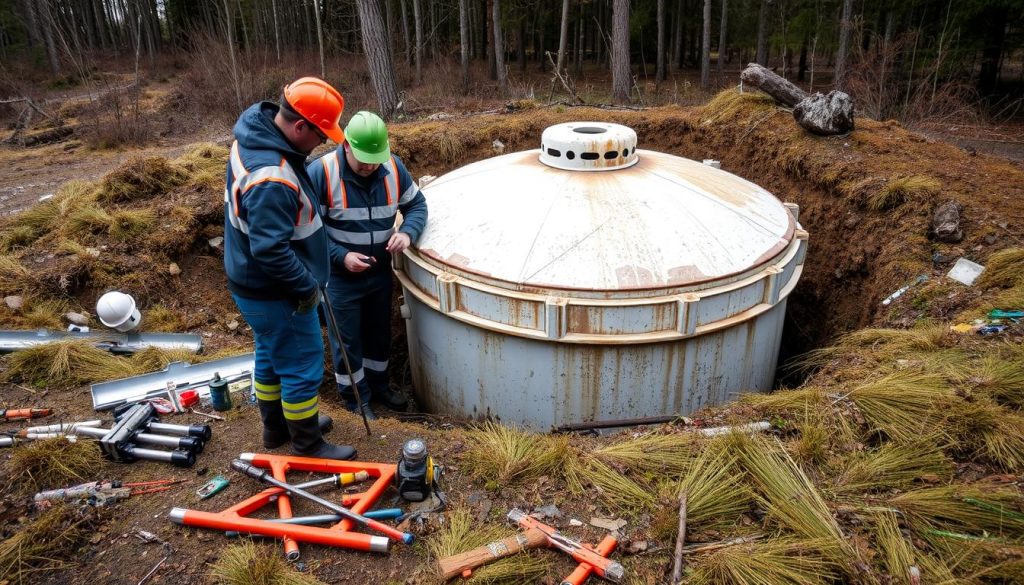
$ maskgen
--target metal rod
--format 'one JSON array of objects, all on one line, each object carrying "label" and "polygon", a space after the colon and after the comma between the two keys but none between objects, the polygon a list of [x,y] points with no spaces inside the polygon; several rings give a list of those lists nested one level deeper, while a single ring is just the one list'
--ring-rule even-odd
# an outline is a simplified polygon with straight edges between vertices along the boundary
[{"label": "metal rod", "polygon": [[199,438],[205,441],[210,439],[212,435],[212,431],[208,425],[180,425],[156,422],[154,421],[147,424],[147,430],[154,433],[178,436],[190,436]]},{"label": "metal rod", "polygon": [[66,432],[69,433],[79,428],[92,427],[99,427],[102,423],[99,419],[70,423],[65,423],[46,425],[29,427],[23,430],[29,433]]},{"label": "metal rod", "polygon": [[324,286],[321,291],[327,320],[330,332],[334,334],[351,387],[368,436],[372,436],[358,387],[353,375],[351,367],[340,330],[336,322],[326,286]]},{"label": "metal rod", "polygon": [[[341,521],[343,517],[337,514],[325,514],[286,518],[276,518],[263,520],[269,522],[283,524],[306,525],[311,525],[331,523],[335,523]],[[384,509],[366,512],[363,515],[368,518],[380,520],[381,519],[394,519],[401,515],[401,509],[397,508]],[[241,531],[225,531],[225,537],[230,538],[236,538],[242,535]],[[248,533],[247,536],[264,536],[258,534]]]},{"label": "metal rod", "polygon": [[190,452],[181,450],[167,451],[163,451],[132,446],[127,446],[122,449],[126,454],[134,458],[138,459],[167,462],[183,467],[191,467],[195,462],[195,454]]},{"label": "metal rod", "polygon": [[276,487],[282,488],[295,496],[302,497],[329,509],[341,515],[347,519],[356,522],[406,544],[410,544],[415,538],[412,534],[404,533],[377,521],[366,517],[328,500],[321,498],[302,489],[277,479],[263,470],[236,458],[231,464],[232,468]]},{"label": "metal rod", "polygon": [[583,431],[606,428],[636,426],[663,424],[672,422],[682,418],[680,415],[669,415],[667,416],[658,416],[623,419],[619,419],[566,424],[555,428],[554,431],[561,433]]}]

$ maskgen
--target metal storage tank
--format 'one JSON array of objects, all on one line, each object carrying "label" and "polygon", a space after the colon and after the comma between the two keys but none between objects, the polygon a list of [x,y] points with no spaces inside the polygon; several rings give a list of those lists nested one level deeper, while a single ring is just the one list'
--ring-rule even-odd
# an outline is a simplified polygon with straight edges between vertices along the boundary
[{"label": "metal storage tank", "polygon": [[798,224],[798,209],[750,182],[710,165],[659,152],[638,150],[636,132],[618,124],[580,122],[551,126],[542,135],[541,148],[492,158],[464,166],[429,183],[424,189],[430,208],[430,220],[417,246],[396,259],[395,270],[403,288],[411,370],[418,400],[429,411],[477,418],[487,416],[541,430],[568,423],[689,413],[704,406],[723,403],[742,391],[768,391],[773,383],[787,298],[801,275],[808,235]]}]

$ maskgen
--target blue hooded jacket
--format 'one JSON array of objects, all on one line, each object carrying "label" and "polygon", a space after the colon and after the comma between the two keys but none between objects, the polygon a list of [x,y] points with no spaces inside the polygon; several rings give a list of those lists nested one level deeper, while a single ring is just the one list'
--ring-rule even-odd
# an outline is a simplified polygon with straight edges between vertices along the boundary
[{"label": "blue hooded jacket", "polygon": [[328,242],[321,215],[320,202],[305,170],[306,155],[294,149],[274,123],[279,106],[271,102],[256,103],[241,114],[234,127],[235,140],[227,167],[225,198],[225,266],[230,290],[241,297],[261,299],[282,299],[296,301],[310,297],[327,280],[330,269]]}]

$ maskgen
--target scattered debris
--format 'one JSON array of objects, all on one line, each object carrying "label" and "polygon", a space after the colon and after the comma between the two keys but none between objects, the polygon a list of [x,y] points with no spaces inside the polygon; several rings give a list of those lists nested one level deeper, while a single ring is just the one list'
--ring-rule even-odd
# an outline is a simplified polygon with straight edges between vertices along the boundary
[{"label": "scattered debris", "polygon": [[975,281],[984,271],[985,267],[969,260],[965,258],[960,258],[954,265],[951,270],[947,273],[947,277],[970,287]]},{"label": "scattered debris", "polygon": [[492,148],[495,153],[500,155],[504,153],[505,148],[505,144],[499,139],[495,139],[492,143]]},{"label": "scattered debris", "polygon": [[64,315],[64,317],[67,321],[75,325],[84,326],[88,325],[89,320],[88,316],[81,313],[73,312],[69,312]]},{"label": "scattered debris", "polygon": [[573,518],[569,520],[569,525],[573,527],[581,527],[585,525],[583,522],[578,520],[574,518]]},{"label": "scattered debris", "polygon": [[24,298],[21,296],[15,295],[12,295],[4,297],[4,301],[7,307],[14,311],[20,310],[24,305]]},{"label": "scattered debris", "polygon": [[47,417],[53,414],[53,410],[49,408],[25,408],[21,409],[0,409],[0,420],[7,422]]},{"label": "scattered debris", "polygon": [[223,244],[224,238],[220,236],[209,238],[208,243],[212,248],[219,248]]},{"label": "scattered debris", "polygon": [[931,226],[933,236],[938,241],[946,243],[959,243],[963,238],[963,231],[961,225],[962,220],[963,206],[955,201],[948,201],[937,208],[934,214]]},{"label": "scattered debris", "polygon": [[549,504],[535,508],[531,515],[541,520],[550,518],[553,519],[561,518],[562,514],[558,507],[553,504]]},{"label": "scattered debris", "polygon": [[924,282],[928,279],[928,276],[922,274],[913,282],[899,289],[884,299],[881,303],[882,305],[887,306],[905,293],[911,288]]},{"label": "scattered debris", "polygon": [[229,383],[244,381],[251,385],[251,378],[254,367],[254,354],[249,353],[192,365],[186,362],[171,362],[163,371],[107,382],[92,384],[91,389],[94,408],[98,410],[106,410],[125,403],[167,395],[169,387],[178,392],[190,389],[198,389],[200,397],[209,398],[209,383],[218,372]]},{"label": "scattered debris", "polygon": [[202,500],[208,499],[224,490],[231,483],[228,479],[220,475],[218,475],[208,481],[195,492],[198,497]]},{"label": "scattered debris", "polygon": [[181,269],[177,263],[171,262],[168,267],[168,273],[173,276],[181,275]]},{"label": "scattered debris", "polygon": [[625,520],[620,518],[618,519],[603,518],[597,517],[592,517],[589,522],[592,526],[610,531],[619,531],[629,523]]}]

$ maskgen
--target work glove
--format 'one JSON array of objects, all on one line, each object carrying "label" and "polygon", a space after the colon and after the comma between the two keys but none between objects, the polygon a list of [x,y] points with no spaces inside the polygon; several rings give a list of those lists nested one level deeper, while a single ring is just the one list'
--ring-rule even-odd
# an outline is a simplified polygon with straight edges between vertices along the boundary
[{"label": "work glove", "polygon": [[320,291],[315,288],[309,296],[299,299],[296,305],[296,312],[305,314],[316,308],[320,301]]}]

